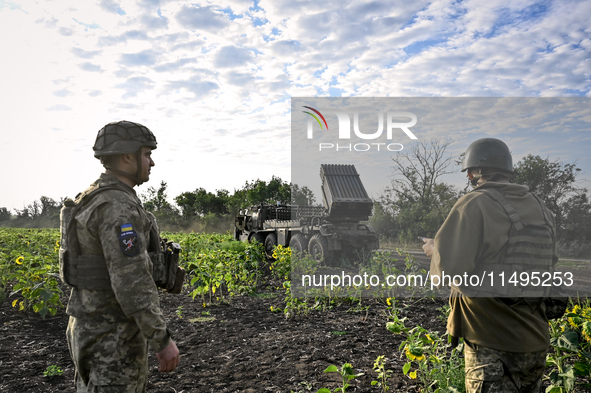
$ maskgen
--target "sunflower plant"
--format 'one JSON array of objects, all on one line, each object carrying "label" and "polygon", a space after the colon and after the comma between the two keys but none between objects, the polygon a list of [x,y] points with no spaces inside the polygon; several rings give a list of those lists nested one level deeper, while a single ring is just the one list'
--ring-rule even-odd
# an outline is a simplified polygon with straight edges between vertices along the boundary
[{"label": "sunflower plant", "polygon": [[[418,380],[422,385],[421,391],[437,393],[450,392],[460,392],[465,391],[464,372],[464,359],[460,355],[463,349],[463,344],[453,349],[445,336],[441,336],[436,332],[429,331],[419,326],[409,330],[405,329],[397,329],[396,333],[407,332],[407,339],[400,344],[401,357],[406,357],[407,361],[402,370],[404,375],[408,375],[409,378]],[[392,331],[391,326],[388,330]]]},{"label": "sunflower plant", "polygon": [[61,292],[59,285],[59,265],[58,261],[59,249],[59,231],[55,229],[31,229],[1,228],[2,241],[0,245],[0,292],[7,293],[11,289],[8,296],[13,307],[18,307],[19,312],[30,308],[44,317],[48,314],[55,315],[59,307],[63,307],[59,296]]},{"label": "sunflower plant", "polygon": [[[547,366],[552,371],[544,377],[551,382],[546,392],[553,393],[576,392],[578,387],[589,389],[591,385],[588,381],[591,377],[591,309],[588,299],[582,303],[573,303],[562,318],[549,321],[551,350],[547,355]],[[577,377],[585,378],[588,382],[578,382]]]}]

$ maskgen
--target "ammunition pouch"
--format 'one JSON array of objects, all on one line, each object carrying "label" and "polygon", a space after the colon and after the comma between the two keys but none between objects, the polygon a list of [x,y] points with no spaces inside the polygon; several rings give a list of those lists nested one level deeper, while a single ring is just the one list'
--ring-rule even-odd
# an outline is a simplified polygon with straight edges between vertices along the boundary
[{"label": "ammunition pouch", "polygon": [[183,268],[179,266],[179,255],[181,251],[181,247],[178,243],[168,242],[164,239],[159,242],[155,239],[161,239],[154,228],[150,234],[151,248],[156,250],[149,253],[153,266],[153,278],[156,286],[165,290],[170,293],[177,294],[181,292],[186,272]]}]

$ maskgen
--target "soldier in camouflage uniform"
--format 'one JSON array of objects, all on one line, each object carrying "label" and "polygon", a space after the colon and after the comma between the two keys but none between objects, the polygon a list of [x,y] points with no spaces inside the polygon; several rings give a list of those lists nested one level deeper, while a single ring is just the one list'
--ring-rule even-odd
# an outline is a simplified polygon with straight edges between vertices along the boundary
[{"label": "soldier in camouflage uniform", "polygon": [[[466,391],[494,393],[539,393],[549,345],[548,322],[545,305],[541,299],[546,289],[539,287],[525,289],[508,286],[509,271],[524,269],[524,262],[541,265],[540,270],[550,272],[557,261],[554,218],[540,200],[528,191],[528,187],[508,182],[514,172],[509,148],[499,139],[485,138],[476,141],[467,149],[462,171],[468,171],[468,176],[475,189],[458,200],[434,238],[425,240],[424,251],[431,259],[430,271],[432,276],[475,275],[493,274],[496,278],[495,285],[469,286],[451,284],[450,311],[447,327],[455,342],[463,336],[465,345]],[[504,287],[499,282],[500,271],[507,272]],[[523,291],[520,296],[508,291]]]},{"label": "soldier in camouflage uniform", "polygon": [[[148,343],[157,356],[160,372],[172,372],[179,363],[179,352],[166,325],[159,303],[158,291],[152,276],[152,262],[148,254],[150,239],[150,229],[156,226],[155,217],[145,211],[133,188],[148,180],[153,162],[150,152],[156,148],[156,140],[152,132],[142,125],[126,121],[108,124],[100,130],[94,147],[95,157],[100,159],[106,169],[99,179],[75,200],[83,206],[75,213],[75,232],[79,245],[79,263],[76,267],[66,266],[68,281],[74,283],[67,309],[70,318],[67,333],[69,350],[76,367],[76,380],[77,392],[110,393],[139,393],[146,392]],[[62,209],[62,242],[65,242],[66,229]],[[105,190],[89,196],[97,187]]]}]

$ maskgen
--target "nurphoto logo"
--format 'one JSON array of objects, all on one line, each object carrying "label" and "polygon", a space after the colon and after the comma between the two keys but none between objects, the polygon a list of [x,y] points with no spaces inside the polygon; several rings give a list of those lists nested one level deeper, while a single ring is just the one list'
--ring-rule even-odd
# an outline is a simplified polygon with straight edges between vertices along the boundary
[{"label": "nurphoto logo", "polygon": [[[401,130],[412,140],[418,139],[409,128],[417,124],[417,116],[410,112],[396,112],[378,113],[378,122],[377,131],[369,133],[362,132],[359,125],[359,112],[353,112],[353,133],[357,138],[365,140],[374,140],[380,138],[384,131],[384,116],[386,119],[386,137],[390,142],[395,134],[393,130]],[[403,149],[403,145],[399,143],[377,143],[372,143],[342,144],[336,143],[319,143],[319,150],[350,151],[360,151],[379,150],[384,147],[390,151],[399,151]],[[309,106],[302,106],[307,110],[302,112],[310,116],[307,122],[307,139],[313,139],[314,135],[314,125],[317,123],[322,131],[329,131],[328,122],[322,113],[318,110]],[[352,138],[351,131],[351,115],[343,111],[331,111],[330,113],[336,115],[338,122],[338,136],[339,140],[349,140]],[[401,122],[400,118],[409,119],[411,121]]]}]

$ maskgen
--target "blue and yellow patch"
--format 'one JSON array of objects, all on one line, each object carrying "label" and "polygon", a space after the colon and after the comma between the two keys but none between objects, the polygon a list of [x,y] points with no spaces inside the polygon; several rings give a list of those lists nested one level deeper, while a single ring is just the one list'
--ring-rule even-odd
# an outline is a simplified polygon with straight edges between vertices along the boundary
[{"label": "blue and yellow patch", "polygon": [[127,223],[120,226],[120,232],[118,238],[121,250],[126,255],[131,257],[137,255],[139,251],[139,249],[137,233],[135,232],[131,223]]},{"label": "blue and yellow patch", "polygon": [[133,227],[131,223],[126,224],[122,225],[121,226],[121,233],[128,232],[129,232],[133,231]]}]

